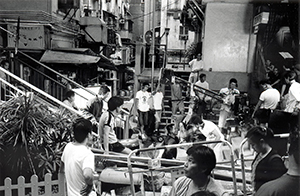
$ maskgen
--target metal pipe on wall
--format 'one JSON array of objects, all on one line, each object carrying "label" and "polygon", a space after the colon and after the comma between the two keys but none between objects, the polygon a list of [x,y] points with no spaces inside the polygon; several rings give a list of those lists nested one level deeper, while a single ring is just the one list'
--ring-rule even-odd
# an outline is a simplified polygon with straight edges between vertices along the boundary
[{"label": "metal pipe on wall", "polygon": [[155,0],[152,0],[152,58],[151,75],[151,90],[153,93],[154,89],[154,71],[155,61],[154,63],[155,59]]}]

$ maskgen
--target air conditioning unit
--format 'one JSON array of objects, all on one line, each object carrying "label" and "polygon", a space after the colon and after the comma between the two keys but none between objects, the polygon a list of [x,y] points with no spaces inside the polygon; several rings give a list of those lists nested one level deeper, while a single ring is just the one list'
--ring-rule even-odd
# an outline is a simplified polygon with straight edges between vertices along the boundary
[{"label": "air conditioning unit", "polygon": [[122,48],[122,54],[121,52],[122,56],[122,64],[130,64],[131,63],[130,60],[130,48]]},{"label": "air conditioning unit", "polygon": [[179,40],[188,40],[188,35],[186,34],[183,34],[179,35]]}]

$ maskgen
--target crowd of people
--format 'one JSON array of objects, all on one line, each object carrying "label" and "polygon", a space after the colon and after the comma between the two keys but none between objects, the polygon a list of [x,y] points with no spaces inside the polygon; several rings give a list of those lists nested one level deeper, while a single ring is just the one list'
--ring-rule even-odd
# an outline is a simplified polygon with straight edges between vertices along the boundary
[{"label": "crowd of people", "polygon": [[[189,78],[189,88],[187,93],[189,104],[189,111],[185,113],[184,101],[188,100],[183,94],[184,85],[174,77],[171,78],[171,100],[172,122],[166,125],[164,129],[160,128],[161,119],[164,108],[164,95],[159,83],[153,92],[149,92],[149,84],[144,82],[134,97],[138,121],[136,128],[141,136],[140,140],[144,141],[156,134],[165,136],[161,145],[167,145],[187,142],[210,141],[224,141],[226,137],[222,131],[226,126],[226,120],[234,115],[233,106],[239,93],[238,82],[234,77],[230,79],[227,86],[221,89],[218,94],[221,101],[219,119],[217,124],[203,118],[208,103],[212,108],[217,101],[206,93],[209,89],[205,73],[200,73],[203,67],[200,54],[198,57],[190,63],[195,68]],[[270,124],[271,117],[276,119],[275,110],[280,108],[280,113],[290,118],[299,116],[300,104],[300,87],[299,78],[296,71],[290,70],[283,75],[285,85],[289,88],[284,98],[269,78],[259,81],[263,90],[251,115],[255,122],[247,131],[246,138],[256,154],[251,166],[252,170],[251,179],[254,194],[259,196],[300,195],[298,191],[291,187],[300,182],[299,151],[299,128],[298,119],[291,121],[285,131],[290,132],[289,147],[289,164],[287,168],[280,155],[271,144],[274,134]],[[123,98],[116,96],[112,96],[107,100],[109,89],[104,85],[100,87],[98,96],[87,105],[86,112],[92,114],[90,120],[82,120],[74,125],[74,134],[75,142],[66,146],[62,159],[66,166],[66,173],[69,193],[77,192],[85,193],[90,191],[90,184],[94,170],[94,166],[92,162],[92,155],[87,148],[92,131],[96,132],[100,138],[101,147],[106,151],[110,151],[128,154],[133,151],[121,143],[116,133],[116,122],[122,112]],[[222,186],[210,176],[217,162],[223,161],[225,157],[222,151],[222,143],[213,143],[215,144],[193,146],[187,150],[187,160],[184,166],[185,175],[176,180],[171,191],[170,195],[202,195],[198,192],[207,191],[206,195],[229,195]],[[177,151],[168,149],[161,154],[162,158],[176,159]],[[74,107],[74,94],[69,92],[64,104]],[[69,176],[76,175],[76,182]],[[296,65],[295,69],[300,66]]]}]

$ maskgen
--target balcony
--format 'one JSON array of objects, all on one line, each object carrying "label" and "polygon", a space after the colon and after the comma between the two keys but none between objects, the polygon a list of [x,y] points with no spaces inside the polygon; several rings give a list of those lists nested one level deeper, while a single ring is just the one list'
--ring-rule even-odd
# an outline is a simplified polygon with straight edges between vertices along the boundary
[{"label": "balcony", "polygon": [[97,17],[86,16],[80,18],[80,25],[84,27],[85,35],[86,40],[89,42],[96,42],[104,44],[107,44],[107,26],[105,22],[101,19]]},{"label": "balcony", "polygon": [[127,39],[132,40],[133,36],[132,32],[130,32],[127,30],[120,30],[119,33],[121,38],[123,39]]}]

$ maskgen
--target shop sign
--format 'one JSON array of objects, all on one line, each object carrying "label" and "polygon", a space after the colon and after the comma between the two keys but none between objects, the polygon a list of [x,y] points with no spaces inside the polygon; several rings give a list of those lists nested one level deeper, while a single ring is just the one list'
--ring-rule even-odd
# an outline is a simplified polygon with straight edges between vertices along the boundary
[{"label": "shop sign", "polygon": [[[31,26],[27,26],[24,25],[20,26],[20,34],[19,45],[18,47],[22,49],[45,49],[45,42],[44,27],[43,25]],[[15,47],[16,38],[17,24],[13,25],[9,24],[7,26],[7,30],[13,33],[15,35],[9,34],[8,35],[8,47]]]}]

